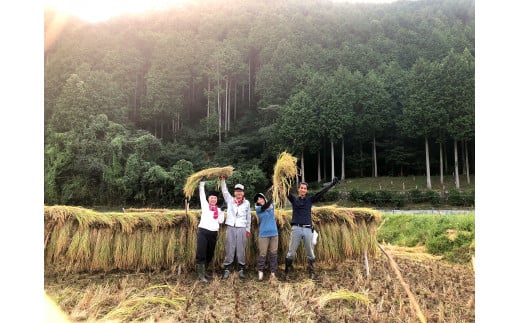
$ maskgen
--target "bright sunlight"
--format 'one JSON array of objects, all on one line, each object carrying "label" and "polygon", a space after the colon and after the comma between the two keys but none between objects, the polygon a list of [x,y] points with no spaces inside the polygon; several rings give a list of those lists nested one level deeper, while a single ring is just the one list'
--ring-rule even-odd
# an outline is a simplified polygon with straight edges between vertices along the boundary
[{"label": "bright sunlight", "polygon": [[[44,2],[47,6],[52,7],[63,13],[77,17],[85,21],[93,23],[104,21],[125,14],[134,14],[149,11],[154,11],[163,10],[175,6],[196,2],[201,0],[111,0],[45,0]],[[331,0],[334,2],[345,2],[358,3],[362,2],[369,3],[386,3],[396,1],[394,0]]]},{"label": "bright sunlight", "polygon": [[62,13],[74,16],[88,22],[94,23],[104,21],[125,14],[132,14],[150,11],[164,10],[171,7],[188,3],[194,1],[185,0],[104,0],[45,0],[45,5],[54,8]]}]

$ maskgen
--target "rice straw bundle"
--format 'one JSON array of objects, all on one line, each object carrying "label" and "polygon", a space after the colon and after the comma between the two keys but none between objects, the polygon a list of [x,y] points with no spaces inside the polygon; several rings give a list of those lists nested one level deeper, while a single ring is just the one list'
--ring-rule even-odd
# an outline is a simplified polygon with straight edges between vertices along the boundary
[{"label": "rice straw bundle", "polygon": [[273,201],[277,207],[283,208],[290,189],[292,185],[294,178],[298,175],[298,170],[296,165],[297,159],[287,152],[283,152],[278,155],[277,161],[274,168],[273,179],[272,193]]},{"label": "rice straw bundle", "polygon": [[[190,200],[201,179],[205,177],[208,179],[213,178],[217,178],[221,176],[228,177],[232,176],[234,168],[231,166],[227,166],[225,167],[217,167],[204,169],[200,171],[193,174],[187,178],[186,183],[184,187],[184,193],[187,199]],[[218,181],[217,184],[218,187]]]},{"label": "rice straw bundle", "polygon": [[370,299],[365,295],[344,290],[336,290],[338,291],[331,292],[323,295],[317,298],[318,304],[320,308],[324,307],[330,302],[336,300],[343,300],[349,302],[357,302],[368,305],[370,303]]}]

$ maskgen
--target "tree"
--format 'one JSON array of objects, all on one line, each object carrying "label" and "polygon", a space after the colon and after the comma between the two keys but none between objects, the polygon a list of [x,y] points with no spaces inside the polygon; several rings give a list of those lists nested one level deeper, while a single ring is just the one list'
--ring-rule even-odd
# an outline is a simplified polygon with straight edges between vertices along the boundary
[{"label": "tree", "polygon": [[[318,118],[314,105],[314,101],[308,93],[302,90],[289,98],[287,105],[283,107],[279,117],[274,128],[273,134],[270,139],[273,146],[277,147],[280,152],[286,150],[297,156],[299,156],[307,149],[318,145]],[[305,178],[304,172],[301,177]]]},{"label": "tree", "polygon": [[[474,83],[474,58],[467,48],[461,55],[452,50],[446,58],[441,62],[441,70],[444,75],[450,75],[444,81],[442,85],[443,97],[442,104],[449,117],[447,128],[450,135],[454,140],[455,167],[456,187],[459,188],[458,168],[458,153],[457,144],[459,141],[468,142],[474,139],[474,131],[475,127],[474,118],[474,106],[475,102]],[[470,182],[469,171],[469,166],[466,166],[467,181]],[[467,165],[469,158],[466,154],[465,158]]]},{"label": "tree", "polygon": [[62,92],[57,99],[55,107],[51,118],[50,123],[54,131],[59,132],[65,132],[74,129],[78,129],[84,125],[90,113],[87,95],[87,91],[85,83],[77,74],[72,74],[67,81]]},{"label": "tree", "polygon": [[429,144],[428,139],[439,133],[440,129],[446,127],[447,121],[447,114],[439,100],[442,96],[442,88],[440,83],[444,82],[438,62],[431,62],[421,59],[412,67],[409,84],[409,99],[403,107],[403,121],[401,125],[403,132],[411,137],[422,137],[424,141],[426,165],[427,188],[431,190],[431,185],[429,153]]},{"label": "tree", "polygon": [[165,127],[171,129],[172,135],[180,126],[183,113],[183,93],[186,89],[189,83],[189,75],[185,65],[185,60],[188,55],[185,51],[188,45],[188,41],[181,35],[175,33],[158,39],[156,54],[152,60],[152,64],[146,76],[146,86],[147,90],[145,98],[146,102],[146,107],[141,113],[144,121],[148,122],[150,128],[156,136],[163,138],[165,135]]},{"label": "tree", "polygon": [[331,77],[326,78],[323,82],[322,90],[324,94],[322,98],[321,96],[317,105],[321,131],[321,137],[325,137],[329,139],[331,144],[331,178],[335,177],[334,156],[334,143],[342,139],[342,152],[341,179],[345,179],[345,165],[344,144],[345,129],[349,129],[353,122],[353,111],[354,93],[352,87],[353,78],[349,70],[345,66],[340,66]]}]

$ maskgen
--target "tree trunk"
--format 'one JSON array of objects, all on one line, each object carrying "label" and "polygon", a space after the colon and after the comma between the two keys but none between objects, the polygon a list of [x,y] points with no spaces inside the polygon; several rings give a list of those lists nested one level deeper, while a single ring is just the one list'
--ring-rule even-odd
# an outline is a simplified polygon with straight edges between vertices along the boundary
[{"label": "tree trunk", "polygon": [[449,173],[448,162],[448,153],[446,148],[443,149],[444,161],[444,168],[445,172]]},{"label": "tree trunk", "polygon": [[249,62],[248,77],[248,107],[250,110],[251,104],[251,58],[249,58]]},{"label": "tree trunk", "polygon": [[327,150],[324,146],[323,150],[324,148],[323,164],[323,180],[326,180],[327,176],[326,161],[326,152]]},{"label": "tree trunk", "polygon": [[330,140],[331,154],[331,180],[335,177],[334,156],[334,145],[332,139]]},{"label": "tree trunk", "polygon": [[163,139],[164,139],[164,122],[162,119],[160,122],[160,138]]},{"label": "tree trunk", "polygon": [[345,178],[345,140],[343,136],[342,138],[342,150],[341,155],[342,153],[341,160],[341,180],[344,180]]},{"label": "tree trunk", "polygon": [[458,151],[457,142],[458,141],[454,140],[454,158],[455,176],[455,180],[456,188],[459,189],[460,189],[459,177],[458,166]]},{"label": "tree trunk", "polygon": [[466,167],[466,154],[464,152],[466,148],[466,141],[464,140],[463,139],[461,143],[462,147],[461,146],[462,150],[462,175],[466,175],[467,172]]},{"label": "tree trunk", "polygon": [[[359,150],[359,160],[362,161],[363,155],[362,147],[362,143],[360,141]],[[360,177],[363,177],[363,162],[361,162],[360,165]]]},{"label": "tree trunk", "polygon": [[443,142],[439,143],[440,155],[440,181],[441,185],[444,184],[444,177],[443,172],[444,174],[443,163],[443,147],[442,143]]},{"label": "tree trunk", "polygon": [[230,127],[229,122],[230,118],[229,113],[230,109],[229,108],[229,89],[230,89],[229,85],[229,81],[227,78],[225,81],[225,131],[226,137]]},{"label": "tree trunk", "polygon": [[138,105],[137,101],[138,93],[138,72],[136,72],[135,86],[134,97],[134,120],[132,121],[136,122],[137,120],[137,116],[138,112],[137,109]]},{"label": "tree trunk", "polygon": [[[219,146],[222,142],[221,132],[222,128],[222,114],[220,100],[220,76],[217,76],[217,100],[218,120],[218,138]],[[218,64],[217,66],[217,75],[218,73]]]},{"label": "tree trunk", "polygon": [[321,150],[322,149],[318,150],[318,154],[317,171],[317,180],[319,184],[322,180],[321,175]]},{"label": "tree trunk", "polygon": [[233,121],[236,122],[236,114],[237,98],[237,83],[239,83],[235,81],[234,92],[234,108]]},{"label": "tree trunk", "polygon": [[377,178],[378,176],[377,164],[376,147],[376,143],[375,134],[373,137],[372,147],[373,161],[373,177]]},{"label": "tree trunk", "polygon": [[429,151],[429,146],[427,137],[425,137],[425,142],[426,160],[426,170],[427,184],[427,188],[430,189],[431,189],[431,183],[430,170]]},{"label": "tree trunk", "polygon": [[471,183],[469,167],[469,161],[468,146],[467,141],[464,142],[465,150],[465,157],[466,165],[467,183],[469,184]]},{"label": "tree trunk", "polygon": [[304,158],[304,154],[302,150],[301,157],[301,176],[302,182],[306,182],[305,177],[305,173]]},{"label": "tree trunk", "polygon": [[208,84],[207,97],[208,95],[207,104],[207,121],[206,126],[207,134],[209,137],[209,129],[210,105],[210,79],[208,75]]}]

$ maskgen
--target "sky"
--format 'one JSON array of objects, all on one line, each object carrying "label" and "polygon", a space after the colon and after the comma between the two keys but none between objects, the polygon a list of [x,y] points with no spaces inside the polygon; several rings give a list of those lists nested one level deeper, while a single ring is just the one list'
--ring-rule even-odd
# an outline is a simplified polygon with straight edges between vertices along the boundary
[{"label": "sky", "polygon": [[[520,72],[516,39],[516,31],[520,30],[514,1],[498,0],[476,0],[476,218],[477,236],[476,268],[477,284],[476,313],[478,322],[506,322],[511,318],[517,318],[517,297],[511,293],[520,289],[517,266],[511,262],[517,258],[520,217],[517,212],[518,188],[518,122],[517,111],[520,107],[518,95],[520,83],[517,78]],[[0,13],[2,52],[0,61],[2,97],[0,125],[1,154],[0,162],[3,231],[0,235],[0,249],[4,263],[0,270],[0,285],[4,294],[2,320],[33,317],[38,322],[43,316],[43,93],[43,5],[28,5],[23,1],[14,1]],[[99,18],[121,13],[120,8],[135,8],[130,1],[83,0],[94,7]]]}]

